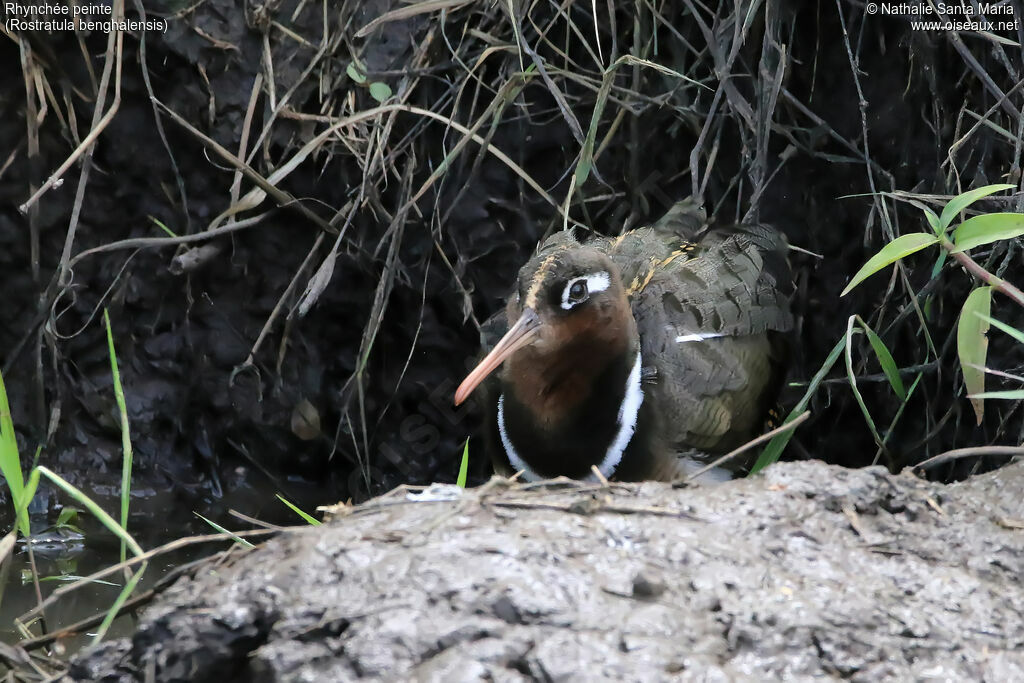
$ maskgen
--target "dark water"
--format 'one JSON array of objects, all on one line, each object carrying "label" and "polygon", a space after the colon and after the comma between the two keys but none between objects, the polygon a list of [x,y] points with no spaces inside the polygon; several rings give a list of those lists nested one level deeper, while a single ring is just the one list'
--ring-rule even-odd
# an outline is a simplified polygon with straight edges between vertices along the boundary
[{"label": "dark water", "polygon": [[[237,482],[217,496],[209,495],[184,501],[179,493],[142,487],[133,490],[128,531],[146,552],[185,537],[214,534],[218,531],[194,513],[198,513],[233,532],[257,527],[230,514],[233,510],[272,525],[302,525],[306,524],[274,496],[280,490],[257,476]],[[60,588],[120,562],[120,540],[84,509],[71,522],[75,528],[54,526],[64,505],[81,508],[43,485],[31,507],[32,549],[43,600]],[[14,645],[26,638],[16,621],[39,604],[26,540],[19,539],[5,576],[0,576],[4,582],[0,615],[0,641]],[[64,595],[45,610],[45,632],[55,632],[87,618],[106,613],[117,597],[126,579],[123,571],[119,570]],[[160,554],[151,560],[132,596],[139,596],[154,586],[179,566],[227,548],[233,541],[229,540],[192,544]],[[323,487],[307,482],[289,482],[285,497],[315,517],[317,505],[335,503]],[[117,519],[120,503],[112,490],[92,488],[84,491],[105,510]],[[65,653],[89,644],[99,623],[60,640]],[[132,632],[136,616],[126,613],[115,621],[106,635],[107,639]],[[44,633],[40,620],[28,620],[32,637]],[[13,516],[7,507],[0,518],[6,529],[13,525]]]}]

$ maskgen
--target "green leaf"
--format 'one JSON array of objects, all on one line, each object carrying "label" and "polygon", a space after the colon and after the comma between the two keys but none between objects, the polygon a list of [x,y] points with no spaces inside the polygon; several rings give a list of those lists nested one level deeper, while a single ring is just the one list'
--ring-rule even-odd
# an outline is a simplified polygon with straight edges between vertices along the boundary
[{"label": "green leaf", "polygon": [[392,89],[386,83],[380,82],[374,82],[370,84],[369,89],[370,95],[378,102],[382,103],[392,96]]},{"label": "green leaf", "polygon": [[[121,515],[120,524],[121,528],[127,531],[128,525],[130,502],[131,476],[133,465],[133,452],[125,397],[121,381],[108,309],[104,309],[104,319],[108,344],[108,353],[110,362],[116,403],[118,407],[120,417],[122,444],[122,472],[120,496],[121,500]],[[121,562],[125,562],[127,555],[126,542],[122,540],[120,551]]]},{"label": "green leaf", "polygon": [[316,519],[286,499],[280,494],[276,494],[276,497],[283,503],[308,523],[313,526],[318,526],[322,524],[322,521]]},{"label": "green leaf", "polygon": [[57,527],[63,527],[76,522],[79,511],[77,508],[70,506],[64,506],[61,510],[55,525]]},{"label": "green leaf", "polygon": [[943,210],[940,219],[941,228],[945,230],[962,210],[976,201],[984,197],[1003,190],[1014,189],[1015,185],[1005,184],[994,184],[972,190],[953,197]]},{"label": "green leaf", "polygon": [[932,234],[922,233],[911,233],[897,238],[885,246],[866,263],[855,275],[840,296],[844,296],[857,285],[871,275],[898,260],[934,244],[938,243],[938,237]]},{"label": "green leaf", "polygon": [[[38,466],[33,474],[39,473],[45,476],[56,485],[80,504],[102,523],[106,528],[125,542],[134,555],[143,555],[143,550],[129,533],[124,529],[107,513],[95,502],[79,489],[54,472],[43,466]],[[34,478],[38,482],[38,475]]]},{"label": "green leaf", "polygon": [[964,221],[956,229],[954,233],[955,252],[960,252],[1004,239],[1010,239],[1024,235],[1024,214],[1016,213],[991,213],[975,216]]},{"label": "green leaf", "polygon": [[462,488],[466,488],[466,482],[468,471],[468,466],[469,454],[468,447],[469,439],[467,439],[465,443],[461,461],[460,468],[457,480],[457,485]]},{"label": "green leaf", "polygon": [[879,448],[884,448],[884,443],[857,385],[856,378],[853,367],[852,348],[852,336],[855,330],[854,323],[857,315],[849,317],[846,335],[845,356],[845,363],[847,371],[848,382],[856,402],[875,441]]},{"label": "green leaf", "polygon": [[869,342],[878,359],[883,371],[894,391],[901,400],[905,400],[906,394],[905,387],[899,373],[899,370],[890,352],[880,338],[871,328],[861,321],[861,325],[865,332]]},{"label": "green leaf", "polygon": [[361,71],[354,61],[347,64],[346,71],[347,75],[357,84],[363,84],[367,80],[365,75]]},{"label": "green leaf", "polygon": [[938,235],[942,233],[943,229],[936,214],[929,207],[924,207],[924,211],[927,221],[935,234]]},{"label": "green leaf", "polygon": [[[0,471],[6,481],[11,492],[11,501],[21,502],[25,487],[24,480],[11,413],[2,376],[0,376]],[[17,527],[26,538],[30,533],[27,509],[28,501],[24,501],[24,509],[15,504]]]},{"label": "green leaf", "polygon": [[16,516],[19,520],[23,514],[26,520],[28,519],[27,514],[27,510],[34,497],[39,485],[40,475],[37,467],[29,472],[28,480],[19,498],[15,500]]},{"label": "green leaf", "polygon": [[[984,369],[987,355],[988,341],[986,334],[990,325],[982,318],[990,315],[992,286],[985,286],[974,289],[968,296],[962,308],[957,330],[958,353],[968,395],[980,394],[984,392],[985,376]],[[984,413],[984,403],[982,398],[970,398],[977,418],[977,424],[981,424]]]},{"label": "green leaf", "polygon": [[978,317],[1000,330],[1008,334],[1021,343],[1024,344],[1024,331],[1020,330],[986,315],[978,313]]},{"label": "green leaf", "polygon": [[987,398],[1009,400],[1024,400],[1024,389],[1017,390],[995,391],[969,395],[969,398],[974,399],[985,399]]}]

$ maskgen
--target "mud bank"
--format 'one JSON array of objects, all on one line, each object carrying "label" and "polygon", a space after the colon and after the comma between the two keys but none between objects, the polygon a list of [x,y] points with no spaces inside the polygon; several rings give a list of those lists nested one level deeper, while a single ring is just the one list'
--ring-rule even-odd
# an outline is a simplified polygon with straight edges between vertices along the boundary
[{"label": "mud bank", "polygon": [[764,475],[714,488],[674,488],[665,484],[620,485],[510,486],[496,480],[477,490],[438,488],[417,496],[402,489],[370,501],[326,526],[289,532],[227,564],[206,567],[193,579],[180,581],[143,615],[134,637],[108,643],[75,659],[70,673],[75,680],[270,681],[382,679],[449,680],[739,680],[837,678],[867,681],[925,679],[1024,680],[1024,530],[1024,465],[1018,464],[958,484],[942,485],[873,468],[856,471],[808,462],[773,465]]}]

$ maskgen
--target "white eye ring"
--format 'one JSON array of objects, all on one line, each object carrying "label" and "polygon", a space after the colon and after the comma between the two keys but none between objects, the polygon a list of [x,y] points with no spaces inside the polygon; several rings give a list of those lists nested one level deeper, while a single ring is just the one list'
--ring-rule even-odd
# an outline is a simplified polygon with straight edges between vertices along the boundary
[{"label": "white eye ring", "polygon": [[586,300],[586,298],[579,301],[572,301],[570,298],[570,292],[574,284],[578,282],[585,282],[588,294],[594,293],[606,290],[610,285],[610,277],[607,271],[598,272],[574,278],[567,282],[562,293],[561,302],[561,308],[565,310],[570,310],[579,303]]}]

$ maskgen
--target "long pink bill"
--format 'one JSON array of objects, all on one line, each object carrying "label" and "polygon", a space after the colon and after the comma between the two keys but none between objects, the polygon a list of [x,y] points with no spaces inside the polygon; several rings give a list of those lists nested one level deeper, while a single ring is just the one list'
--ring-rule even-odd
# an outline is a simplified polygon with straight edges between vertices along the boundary
[{"label": "long pink bill", "polygon": [[454,405],[461,405],[481,382],[500,366],[502,362],[518,350],[535,339],[541,324],[540,319],[532,308],[526,308],[517,321],[487,355],[469,374],[462,382],[455,393]]}]

